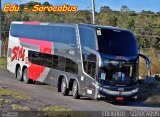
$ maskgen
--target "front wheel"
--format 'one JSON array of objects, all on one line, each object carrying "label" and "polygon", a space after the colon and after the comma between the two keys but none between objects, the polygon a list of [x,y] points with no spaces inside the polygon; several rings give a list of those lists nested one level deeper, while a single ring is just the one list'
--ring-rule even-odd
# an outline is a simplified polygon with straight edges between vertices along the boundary
[{"label": "front wheel", "polygon": [[65,79],[66,78],[63,78],[61,84],[61,89],[62,95],[66,96],[67,95],[69,94],[69,89],[67,87],[67,83]]},{"label": "front wheel", "polygon": [[72,90],[73,92],[73,98],[78,99],[80,98],[79,91],[78,93],[79,88],[78,90],[78,84],[76,80],[73,82]]}]

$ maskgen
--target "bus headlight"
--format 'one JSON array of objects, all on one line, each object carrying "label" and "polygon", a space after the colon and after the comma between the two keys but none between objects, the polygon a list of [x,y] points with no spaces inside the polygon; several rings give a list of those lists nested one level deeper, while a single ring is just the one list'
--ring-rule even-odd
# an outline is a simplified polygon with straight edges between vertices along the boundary
[{"label": "bus headlight", "polygon": [[134,93],[137,93],[138,92],[138,88],[131,91]]}]

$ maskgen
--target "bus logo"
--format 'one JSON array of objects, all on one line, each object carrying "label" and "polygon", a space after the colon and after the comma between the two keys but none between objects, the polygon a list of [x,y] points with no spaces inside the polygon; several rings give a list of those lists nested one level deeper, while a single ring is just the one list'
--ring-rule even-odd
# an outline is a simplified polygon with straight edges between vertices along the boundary
[{"label": "bus logo", "polygon": [[124,88],[118,88],[118,91],[124,91]]},{"label": "bus logo", "polygon": [[22,48],[24,47],[16,46],[12,49],[13,56],[11,57],[11,61],[16,60],[22,59],[22,61],[24,61],[25,51],[26,50]]}]

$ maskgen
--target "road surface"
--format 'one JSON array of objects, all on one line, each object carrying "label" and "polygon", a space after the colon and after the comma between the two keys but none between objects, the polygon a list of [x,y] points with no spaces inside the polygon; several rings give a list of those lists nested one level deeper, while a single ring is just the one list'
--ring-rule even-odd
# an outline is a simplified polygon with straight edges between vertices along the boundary
[{"label": "road surface", "polygon": [[72,109],[78,111],[110,111],[108,110],[127,111],[139,110],[146,111],[160,111],[160,107],[155,106],[151,105],[147,105],[141,102],[127,102],[119,104],[116,104],[110,103],[104,100],[98,101],[93,100],[86,98],[82,98],[77,100],[72,98],[72,97],[71,93],[69,96],[62,96],[62,94],[57,92],[57,88],[55,87],[51,87],[51,86],[39,83],[33,84],[26,84],[15,79],[15,75],[6,70],[0,69],[0,87],[7,87],[13,90],[14,90],[25,93],[26,94],[46,104],[52,105],[56,105],[61,106]]}]

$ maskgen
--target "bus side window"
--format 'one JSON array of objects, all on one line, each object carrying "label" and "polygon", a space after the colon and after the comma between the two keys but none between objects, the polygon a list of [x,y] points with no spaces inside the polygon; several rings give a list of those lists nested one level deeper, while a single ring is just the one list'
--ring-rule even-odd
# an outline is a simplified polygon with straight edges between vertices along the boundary
[{"label": "bus side window", "polygon": [[90,48],[91,49],[96,50],[96,40],[95,31],[93,29],[84,27],[80,27],[80,38],[82,50],[82,51],[83,67],[85,72],[93,78],[97,77],[96,76],[96,66],[97,56],[95,55],[90,51],[85,48],[86,47]]},{"label": "bus side window", "polygon": [[58,67],[58,56],[56,55],[51,56],[53,57],[52,62],[53,60],[52,64],[53,62],[52,67],[53,69],[57,69]]},{"label": "bus side window", "polygon": [[41,65],[41,53],[40,52],[32,51],[32,63],[34,64]]},{"label": "bus side window", "polygon": [[95,75],[96,69],[96,63],[94,62],[89,61],[88,64],[88,66],[87,73],[94,78],[95,78],[95,77],[96,73]]},{"label": "bus side window", "polygon": [[77,74],[78,72],[78,65],[73,61],[67,58],[66,60],[66,64],[65,71],[70,73]]},{"label": "bus side window", "polygon": [[59,56],[58,59],[58,70],[60,70],[65,71],[65,67],[66,59],[63,57]]},{"label": "bus side window", "polygon": [[28,52],[28,61],[32,63],[32,51],[30,49]]},{"label": "bus side window", "polygon": [[49,41],[56,42],[60,42],[61,40],[61,34],[58,32],[62,32],[62,28],[57,26],[52,27],[54,26],[50,26],[50,28],[46,31],[48,31],[47,35],[48,34]]},{"label": "bus side window", "polygon": [[70,27],[63,27],[62,38],[61,42],[69,45],[73,47],[76,47],[76,32],[74,28]]},{"label": "bus side window", "polygon": [[81,26],[80,31],[80,38],[82,47],[90,47],[88,48],[96,49],[96,40],[94,30],[89,28],[82,28]]},{"label": "bus side window", "polygon": [[95,78],[96,77],[96,73],[95,75],[96,71],[96,62],[92,61],[83,61],[84,71],[92,77]]},{"label": "bus side window", "polygon": [[51,54],[47,54],[43,53],[42,56],[42,64],[40,65],[51,68],[52,66],[52,55]]}]

